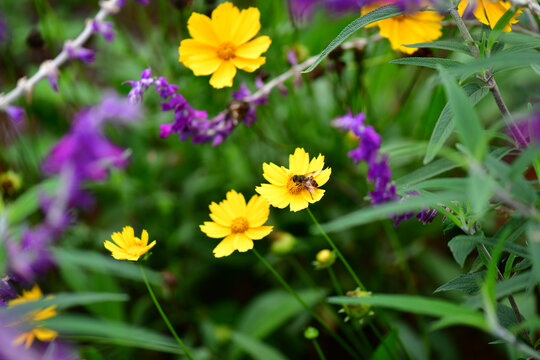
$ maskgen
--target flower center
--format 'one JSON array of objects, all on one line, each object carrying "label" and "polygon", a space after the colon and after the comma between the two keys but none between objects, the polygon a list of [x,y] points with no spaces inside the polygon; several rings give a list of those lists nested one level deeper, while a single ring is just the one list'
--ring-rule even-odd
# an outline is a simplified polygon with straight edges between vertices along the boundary
[{"label": "flower center", "polygon": [[231,228],[232,233],[242,233],[248,230],[249,229],[249,225],[248,221],[244,218],[242,217],[238,217],[232,221]]},{"label": "flower center", "polygon": [[217,53],[218,57],[224,60],[228,60],[235,56],[235,48],[233,44],[229,42],[228,42],[221,44],[217,50]]},{"label": "flower center", "polygon": [[294,181],[293,180],[293,176],[291,176],[288,181],[286,186],[289,192],[294,195],[301,193],[304,188],[302,185]]}]

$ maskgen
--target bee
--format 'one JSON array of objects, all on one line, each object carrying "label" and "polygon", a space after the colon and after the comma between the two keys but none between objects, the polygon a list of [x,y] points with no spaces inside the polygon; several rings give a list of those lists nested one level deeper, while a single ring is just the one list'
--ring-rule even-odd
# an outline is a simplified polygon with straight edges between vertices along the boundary
[{"label": "bee", "polygon": [[291,178],[296,185],[297,186],[301,186],[309,192],[312,198],[315,191],[318,187],[318,183],[316,181],[313,177],[317,175],[323,171],[321,170],[322,171],[317,171],[308,173],[304,175],[295,175]]}]

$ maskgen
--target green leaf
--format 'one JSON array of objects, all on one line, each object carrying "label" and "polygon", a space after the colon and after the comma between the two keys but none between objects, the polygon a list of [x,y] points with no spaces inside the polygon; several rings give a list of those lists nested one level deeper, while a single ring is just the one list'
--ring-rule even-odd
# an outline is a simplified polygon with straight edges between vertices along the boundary
[{"label": "green leaf", "polygon": [[39,184],[27,190],[21,195],[15,201],[5,208],[7,215],[7,219],[8,225],[13,225],[22,221],[40,208],[39,199],[42,194],[53,195],[59,184],[59,178],[51,178],[45,180]]},{"label": "green leaf", "polygon": [[540,283],[540,227],[536,225],[531,225],[527,232],[527,237],[529,241],[529,248],[530,256],[532,263],[532,270],[533,278],[536,283]]},{"label": "green leaf", "polygon": [[469,100],[466,94],[448,74],[444,69],[440,69],[440,74],[448,99],[449,104],[453,114],[459,138],[470,152],[474,156],[478,159],[482,159],[487,147],[487,142],[480,121],[477,116],[472,104]]},{"label": "green leaf", "polygon": [[231,339],[235,344],[241,348],[247,353],[255,360],[287,360],[287,358],[276,349],[262,342],[255,338],[239,332],[233,332],[231,335]]},{"label": "green leaf", "polygon": [[[530,284],[531,271],[527,271],[516,275],[508,279],[503,280],[496,283],[495,288],[495,298],[500,299],[509,295],[514,294],[527,288]],[[479,308],[483,306],[483,302],[481,294],[477,294],[468,298],[468,299],[463,303],[472,308]]]},{"label": "green leaf", "polygon": [[465,76],[484,71],[487,69],[492,68],[494,73],[500,71],[530,66],[532,64],[540,63],[540,53],[533,51],[514,51],[510,49],[501,51],[489,57],[473,60],[462,64],[458,66],[454,66],[446,69],[450,75],[457,76]]},{"label": "green leaf", "polygon": [[418,296],[381,294],[377,294],[371,296],[362,298],[354,297],[329,297],[328,302],[333,304],[348,305],[353,305],[370,304],[375,307],[382,307],[400,311],[422,315],[427,315],[437,317],[447,317],[450,313],[453,316],[460,316],[468,319],[467,325],[475,326],[481,328],[485,328],[485,323],[482,314],[470,308],[459,305],[443,300]]},{"label": "green leaf", "polygon": [[90,292],[86,293],[69,293],[47,294],[47,296],[39,300],[24,303],[4,309],[0,310],[1,311],[8,315],[18,315],[25,314],[33,310],[55,305],[59,310],[71,307],[90,304],[99,302],[116,301],[126,301],[130,298],[126,294],[110,293],[93,293]]},{"label": "green leaf", "polygon": [[[374,206],[367,207],[342,216],[328,223],[322,224],[322,226],[326,232],[333,232],[342,231],[352,227],[362,225],[377,220],[383,219],[396,214],[401,214],[413,211],[418,211],[426,207],[432,207],[441,203],[449,202],[454,200],[458,201],[463,198],[463,192],[442,192],[434,194],[425,194],[418,196],[412,196],[405,201],[394,201]],[[318,233],[317,229],[313,227],[311,229],[312,233]]]},{"label": "green leaf", "polygon": [[[126,261],[122,261],[116,260],[110,256],[90,251],[72,250],[68,250],[60,248],[54,248],[53,253],[55,258],[59,264],[67,266],[75,266],[96,272],[124,278],[137,281],[143,281],[138,264],[136,264]],[[145,268],[145,272],[150,283],[159,286],[163,286],[162,278],[159,272]]]},{"label": "green leaf", "polygon": [[[457,263],[462,267],[467,257],[477,244],[483,244],[491,246],[496,246],[497,240],[493,238],[488,238],[476,235],[474,236],[460,235],[453,238],[448,244],[449,247]],[[503,248],[507,252],[515,254],[525,258],[530,257],[526,247],[506,241]]]},{"label": "green leaf", "polygon": [[394,328],[389,334],[385,336],[381,344],[377,348],[373,354],[370,359],[373,360],[391,360],[396,359],[403,358],[403,355],[400,351],[398,333]]},{"label": "green leaf", "polygon": [[446,50],[464,52],[462,53],[471,54],[468,48],[462,41],[444,40],[438,40],[438,41],[418,43],[406,45],[404,45],[405,47],[418,48],[432,48]]},{"label": "green leaf", "polygon": [[467,188],[466,186],[467,196],[471,209],[471,216],[477,219],[487,211],[490,207],[489,201],[493,195],[494,189],[494,183],[493,178],[486,174],[471,173],[467,179]]},{"label": "green leaf", "polygon": [[487,45],[488,51],[491,51],[493,45],[497,40],[502,32],[505,26],[509,23],[511,19],[514,15],[516,11],[511,6],[498,21],[492,31],[490,32]]},{"label": "green leaf", "polygon": [[402,192],[416,190],[451,190],[458,191],[463,190],[466,186],[467,178],[437,178],[435,179],[430,179],[417,183],[410,185],[408,184],[403,186],[398,189],[398,192]]},{"label": "green leaf", "polygon": [[68,335],[97,342],[121,345],[124,346],[154,350],[176,354],[183,354],[182,350],[173,338],[163,335],[148,329],[118,322],[108,321],[103,321],[84,316],[76,315],[61,314],[43,322],[46,327],[57,331],[62,335]]},{"label": "green leaf", "polygon": [[458,277],[453,279],[437,288],[433,293],[455,290],[462,291],[470,295],[477,293],[479,290],[479,285],[482,281],[485,275],[485,272],[478,272],[476,273],[463,274]]},{"label": "green leaf", "polygon": [[[430,139],[424,160],[423,159],[424,164],[431,162],[440,150],[448,138],[452,134],[454,127],[454,121],[452,112],[449,104],[447,103],[440,115],[437,121]],[[488,94],[489,90],[486,86],[481,87],[474,83],[468,83],[463,88],[468,95],[471,102],[475,105]]]},{"label": "green leaf", "polygon": [[458,164],[446,159],[440,159],[421,168],[415,170],[410,173],[399,178],[395,181],[396,187],[400,188],[414,184],[436,176],[440,174],[458,167]]},{"label": "green leaf", "polygon": [[[256,338],[264,338],[290,320],[290,318],[304,310],[297,300],[288,293],[280,290],[276,290],[262,294],[251,302],[241,315],[236,329],[240,332],[251,335]],[[311,307],[324,298],[325,292],[319,289],[298,290],[298,295]]]},{"label": "green leaf", "polygon": [[341,31],[335,39],[331,41],[329,45],[323,50],[315,62],[307,69],[302,73],[307,73],[312,71],[328,54],[336,48],[344,41],[355,32],[361,28],[374,22],[403,14],[403,12],[397,7],[393,5],[384,5],[360,17],[349,24]]},{"label": "green leaf", "polygon": [[443,58],[437,58],[415,57],[407,57],[405,58],[396,59],[389,62],[392,64],[409,65],[431,68],[433,69],[437,69],[440,67],[445,68],[449,68],[457,66],[463,64],[455,60]]}]

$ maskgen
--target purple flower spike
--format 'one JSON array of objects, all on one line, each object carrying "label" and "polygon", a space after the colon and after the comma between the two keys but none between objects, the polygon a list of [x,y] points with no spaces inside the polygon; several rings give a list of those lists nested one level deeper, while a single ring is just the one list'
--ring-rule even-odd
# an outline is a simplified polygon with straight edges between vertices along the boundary
[{"label": "purple flower spike", "polygon": [[75,47],[69,42],[65,44],[65,49],[70,59],[77,59],[87,63],[93,63],[95,60],[95,56],[94,51],[83,47]]},{"label": "purple flower spike", "polygon": [[538,112],[525,119],[512,124],[509,126],[508,131],[509,135],[512,136],[520,147],[523,148],[527,147],[532,144],[539,145],[540,143],[540,112]]},{"label": "purple flower spike", "polygon": [[19,123],[24,120],[25,112],[26,111],[22,108],[17,106],[12,105],[8,105],[6,109],[7,114],[15,123]]},{"label": "purple flower spike", "polygon": [[[379,150],[382,139],[373,127],[364,125],[366,119],[365,115],[361,113],[354,115],[350,112],[345,115],[332,120],[332,124],[336,127],[343,130],[350,131],[359,139],[359,144],[357,148],[349,152],[348,156],[356,163],[364,160],[368,165],[367,180],[374,185],[374,190],[369,192],[370,200],[371,204],[374,205],[397,200],[405,201],[409,196],[401,198],[396,192],[395,185],[391,183],[392,173],[388,163],[389,158],[388,155],[380,155]],[[424,224],[432,222],[438,212],[433,209],[424,209],[415,216]],[[412,218],[415,213],[406,213],[392,216],[391,219],[394,220],[394,226],[405,220]],[[418,195],[418,193],[411,193],[408,195]]]},{"label": "purple flower spike", "polygon": [[115,33],[113,29],[113,24],[110,22],[100,21],[96,20],[92,20],[91,24],[93,32],[101,34],[107,42],[111,42],[114,41],[115,35]]}]

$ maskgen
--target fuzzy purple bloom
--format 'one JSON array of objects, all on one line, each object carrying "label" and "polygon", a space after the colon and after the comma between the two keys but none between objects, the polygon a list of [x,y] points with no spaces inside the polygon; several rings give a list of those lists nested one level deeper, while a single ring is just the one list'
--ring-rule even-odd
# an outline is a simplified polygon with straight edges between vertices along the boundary
[{"label": "fuzzy purple bloom", "polygon": [[[352,132],[359,140],[359,144],[357,148],[349,152],[348,156],[356,163],[364,160],[368,166],[367,180],[374,185],[374,190],[369,192],[371,205],[375,205],[396,200],[406,201],[408,195],[401,198],[396,192],[396,187],[391,181],[392,173],[388,163],[389,158],[388,155],[380,155],[379,150],[382,141],[381,137],[372,126],[367,126],[364,124],[366,119],[365,115],[361,113],[354,115],[350,112],[345,115],[332,120],[332,124],[336,127],[343,130]],[[437,214],[437,211],[432,209],[423,209],[416,217],[425,224],[431,222]],[[413,217],[414,213],[411,212],[392,216],[395,227],[402,221],[407,220]],[[410,195],[417,195],[417,193],[410,193]]]},{"label": "fuzzy purple bloom", "polygon": [[65,49],[70,59],[77,59],[82,61],[86,63],[93,63],[95,60],[95,54],[93,50],[82,47],[75,47],[68,42],[65,46]]},{"label": "fuzzy purple bloom", "polygon": [[92,30],[94,33],[98,33],[102,35],[107,42],[111,42],[114,41],[115,35],[114,29],[113,28],[113,24],[110,22],[100,21],[96,20],[92,20],[91,24]]},{"label": "fuzzy purple bloom", "polygon": [[6,305],[8,300],[15,298],[17,295],[16,291],[11,281],[11,277],[9,276],[5,276],[1,278],[0,279],[0,306]]},{"label": "fuzzy purple bloom", "polygon": [[538,112],[525,119],[512,124],[507,131],[512,138],[516,141],[519,147],[523,148],[527,147],[532,144],[536,145],[540,145],[540,112]]},{"label": "fuzzy purple bloom", "polygon": [[12,105],[8,105],[5,110],[9,118],[16,123],[21,123],[24,119],[25,114],[25,110],[23,108],[16,106]]},{"label": "fuzzy purple bloom", "polygon": [[227,110],[210,119],[206,111],[194,109],[178,91],[178,86],[171,84],[163,77],[152,77],[150,67],[142,72],[139,80],[123,82],[132,86],[128,96],[129,101],[136,103],[142,101],[145,92],[153,85],[155,90],[164,101],[160,104],[163,112],[171,111],[174,115],[174,121],[170,123],[160,124],[160,137],[165,138],[175,134],[179,135],[181,142],[191,138],[193,143],[205,143],[210,142],[214,146],[221,144],[241,121],[248,126],[256,121],[256,107],[266,102],[268,98],[262,97],[249,101],[244,100],[252,95],[245,85],[241,85],[238,91],[233,92],[233,99],[229,105]]}]

